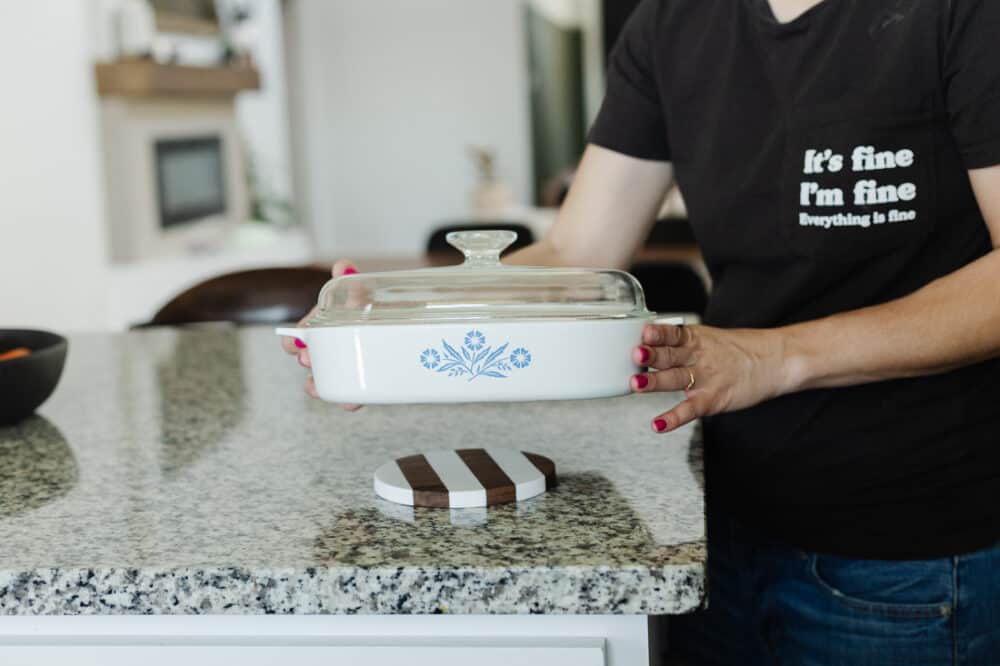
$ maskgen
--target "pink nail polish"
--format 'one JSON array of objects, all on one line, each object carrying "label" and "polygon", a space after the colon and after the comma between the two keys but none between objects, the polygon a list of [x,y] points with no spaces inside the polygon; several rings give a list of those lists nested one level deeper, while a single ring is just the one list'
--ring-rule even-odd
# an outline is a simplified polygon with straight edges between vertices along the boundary
[{"label": "pink nail polish", "polygon": [[653,421],[653,426],[656,432],[662,432],[666,430],[668,426],[668,422],[664,419],[660,418]]},{"label": "pink nail polish", "polygon": [[343,275],[350,275],[355,274],[359,271],[352,267],[348,267],[343,271]]},{"label": "pink nail polish", "polygon": [[640,359],[642,363],[646,363],[650,357],[650,351],[644,347],[639,347],[640,355]]},{"label": "pink nail polish", "polygon": [[308,346],[301,340],[296,338],[295,340],[294,338],[294,343],[297,348],[302,349],[306,348]]},{"label": "pink nail polish", "polygon": [[634,376],[636,387],[639,389],[645,389],[649,382],[649,378],[644,375],[638,374]]}]

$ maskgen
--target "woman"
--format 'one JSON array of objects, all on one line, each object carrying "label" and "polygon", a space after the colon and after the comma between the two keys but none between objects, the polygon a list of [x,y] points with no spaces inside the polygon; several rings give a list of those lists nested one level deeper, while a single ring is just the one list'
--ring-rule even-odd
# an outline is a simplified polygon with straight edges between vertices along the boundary
[{"label": "woman", "polygon": [[631,378],[635,392],[686,390],[686,400],[650,420],[653,430],[666,433],[700,417],[704,424],[709,500],[709,610],[674,622],[671,641],[696,664],[1000,664],[1000,249],[1000,13],[996,0],[645,0],[632,17],[611,58],[608,91],[569,196],[547,238],[509,257],[509,263],[626,267],[639,247],[675,172],[715,286],[703,326],[648,326],[633,360],[654,370]]}]

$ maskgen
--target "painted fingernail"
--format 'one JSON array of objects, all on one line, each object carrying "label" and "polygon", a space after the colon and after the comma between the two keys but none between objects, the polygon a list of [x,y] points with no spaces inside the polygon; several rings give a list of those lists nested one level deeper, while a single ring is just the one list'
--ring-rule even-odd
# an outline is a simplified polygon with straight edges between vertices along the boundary
[{"label": "painted fingernail", "polygon": [[650,351],[644,347],[640,347],[639,349],[640,357],[640,362],[645,363],[650,359]]},{"label": "painted fingernail", "polygon": [[635,385],[639,389],[644,389],[648,384],[649,380],[647,376],[640,374],[634,376]]},{"label": "painted fingernail", "polygon": [[295,346],[300,349],[303,349],[307,347],[306,343],[305,343],[301,340],[296,338],[294,341]]},{"label": "painted fingernail", "polygon": [[653,427],[656,432],[662,432],[666,430],[668,426],[667,420],[660,418],[653,420]]},{"label": "painted fingernail", "polygon": [[343,271],[343,275],[350,275],[355,274],[359,271],[352,267],[348,267]]}]

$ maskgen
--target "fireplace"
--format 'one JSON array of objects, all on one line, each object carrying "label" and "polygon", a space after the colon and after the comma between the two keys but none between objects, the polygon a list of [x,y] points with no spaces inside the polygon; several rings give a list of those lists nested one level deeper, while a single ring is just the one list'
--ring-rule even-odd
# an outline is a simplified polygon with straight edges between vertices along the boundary
[{"label": "fireplace", "polygon": [[222,138],[216,135],[207,137],[172,139],[162,139],[155,142],[155,164],[160,228],[165,228],[192,222],[212,216],[224,215],[226,211],[226,194]]},{"label": "fireplace", "polygon": [[114,96],[101,99],[101,115],[105,187],[112,259],[121,263],[207,251],[220,244],[232,227],[247,219],[249,209],[244,167],[232,98],[179,98]]}]

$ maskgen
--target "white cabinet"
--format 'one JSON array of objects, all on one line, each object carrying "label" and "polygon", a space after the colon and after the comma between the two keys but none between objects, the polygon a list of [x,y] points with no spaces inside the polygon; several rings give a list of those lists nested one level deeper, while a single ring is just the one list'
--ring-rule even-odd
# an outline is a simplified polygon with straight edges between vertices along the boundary
[{"label": "white cabinet", "polygon": [[539,640],[510,638],[502,641],[383,639],[342,639],[334,641],[318,641],[306,638],[277,641],[260,641],[252,639],[199,640],[194,638],[150,639],[119,638],[88,641],[77,637],[27,641],[22,644],[0,644],[0,664],[7,666],[137,666],[216,666],[220,664],[238,664],[242,666],[315,666],[350,665],[381,666],[605,666],[604,640],[598,639]]},{"label": "white cabinet", "polygon": [[232,664],[242,666],[647,666],[650,662],[648,623],[646,616],[602,615],[430,615],[420,616],[248,615],[170,616],[0,616],[0,666],[216,666]]}]

